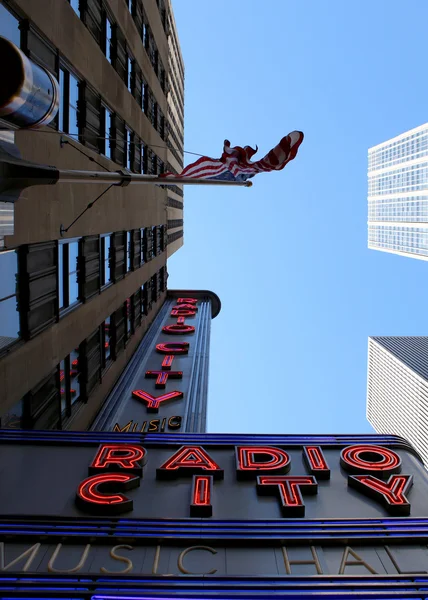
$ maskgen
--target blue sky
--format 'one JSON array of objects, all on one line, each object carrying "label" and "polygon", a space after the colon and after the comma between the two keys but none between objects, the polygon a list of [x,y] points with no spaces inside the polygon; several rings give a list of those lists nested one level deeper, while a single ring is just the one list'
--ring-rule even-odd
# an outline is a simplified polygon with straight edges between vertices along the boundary
[{"label": "blue sky", "polygon": [[[176,0],[174,8],[186,68],[185,149],[219,157],[225,137],[234,145],[258,145],[260,158],[292,129],[301,129],[306,134],[297,159],[280,172],[255,176],[253,188],[185,188],[185,245],[169,260],[169,287],[213,289],[222,299],[222,311],[212,325],[208,430],[214,432],[295,433],[360,433],[373,431],[365,418],[367,343],[368,335],[427,335],[426,309],[428,263],[367,249],[367,148],[427,121],[426,30],[428,7],[426,0],[413,0],[404,6],[401,0],[351,1],[331,0],[327,3],[310,0],[292,1],[218,0],[214,3]],[[186,164],[195,158],[187,155]]]}]

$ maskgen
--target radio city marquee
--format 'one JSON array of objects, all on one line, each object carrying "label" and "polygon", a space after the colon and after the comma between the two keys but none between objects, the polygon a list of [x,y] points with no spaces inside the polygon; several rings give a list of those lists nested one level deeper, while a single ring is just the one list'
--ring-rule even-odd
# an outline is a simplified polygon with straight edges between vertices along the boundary
[{"label": "radio city marquee", "polygon": [[[156,340],[154,351],[149,358],[152,368],[144,370],[143,381],[139,388],[131,390],[132,399],[126,406],[120,422],[116,422],[113,427],[113,431],[127,433],[161,433],[181,430],[182,425],[183,413],[192,362],[192,337],[197,328],[198,299],[191,297],[179,297],[171,308],[169,316],[174,318],[175,322],[162,327],[162,340]],[[195,325],[185,321],[192,317]]]},{"label": "radio city marquee", "polygon": [[[296,575],[398,574],[428,571],[428,549],[425,541],[390,536],[386,529],[428,518],[428,483],[426,471],[412,448],[398,438],[376,436],[377,444],[365,441],[313,443],[310,436],[298,444],[293,436],[281,436],[281,443],[269,443],[270,436],[263,436],[263,442],[248,443],[249,436],[223,436],[203,434],[198,436],[166,434],[141,436],[136,434],[36,432],[31,440],[19,432],[0,433],[1,505],[0,570],[14,572],[63,573],[101,573],[163,575]],[[358,534],[358,527],[385,528],[385,536],[371,539]],[[4,534],[16,521],[24,535]]]}]

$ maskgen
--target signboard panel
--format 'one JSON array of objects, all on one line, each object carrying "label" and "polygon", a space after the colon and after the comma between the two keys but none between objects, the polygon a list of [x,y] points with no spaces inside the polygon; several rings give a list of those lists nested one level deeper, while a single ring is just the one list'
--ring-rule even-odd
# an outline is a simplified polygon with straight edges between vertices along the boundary
[{"label": "signboard panel", "polygon": [[[98,438],[82,438],[81,442],[72,444],[58,434],[48,434],[37,444],[13,444],[11,433],[0,443],[0,469],[3,477],[0,492],[0,509],[3,517],[32,516],[79,518],[90,515],[112,517],[123,515],[133,519],[216,519],[222,521],[261,521],[286,518],[304,519],[378,519],[397,516],[428,519],[428,474],[411,448],[401,444],[375,445],[371,444],[313,445],[308,437],[305,444],[288,443],[285,435],[282,443],[241,443],[238,435],[233,443],[210,444],[214,436],[207,436],[207,444],[193,444],[191,435],[185,444],[174,442],[174,435],[159,446],[158,436],[141,436],[139,443],[127,441],[127,435],[109,434],[107,439],[100,433]],[[308,463],[307,455],[311,448],[317,448],[318,454],[313,456],[314,464]],[[323,471],[327,464],[329,479]],[[208,504],[212,508],[208,514],[205,509]]]},{"label": "signboard panel", "polygon": [[[208,359],[206,349],[211,319],[220,311],[218,298],[212,292],[196,291],[169,291],[164,305],[119,381],[96,420],[94,429],[128,433],[168,433],[180,431],[204,431],[207,394],[206,389],[197,389],[197,382],[207,377]],[[188,415],[193,412],[196,416],[196,424]]]}]

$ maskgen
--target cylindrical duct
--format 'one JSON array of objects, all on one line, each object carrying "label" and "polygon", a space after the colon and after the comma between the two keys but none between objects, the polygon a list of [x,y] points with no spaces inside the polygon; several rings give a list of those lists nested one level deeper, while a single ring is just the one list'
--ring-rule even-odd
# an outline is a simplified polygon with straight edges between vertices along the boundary
[{"label": "cylindrical duct", "polygon": [[9,40],[0,36],[0,117],[14,125],[20,128],[34,128],[46,125],[54,119],[58,111],[60,93],[57,81],[49,71],[37,65],[26,57],[24,53]]}]

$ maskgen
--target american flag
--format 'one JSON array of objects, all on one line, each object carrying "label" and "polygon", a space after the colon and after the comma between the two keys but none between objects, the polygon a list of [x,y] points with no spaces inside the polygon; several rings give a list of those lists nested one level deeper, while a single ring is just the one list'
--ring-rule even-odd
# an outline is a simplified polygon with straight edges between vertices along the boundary
[{"label": "american flag", "polygon": [[204,156],[186,167],[179,174],[165,173],[163,177],[177,177],[232,181],[245,181],[258,173],[282,170],[288,162],[294,159],[305,135],[299,131],[294,131],[285,136],[263,159],[253,162],[249,159],[258,151],[248,146],[242,147],[238,146],[232,147],[229,141],[225,139],[223,153],[219,160]]}]

